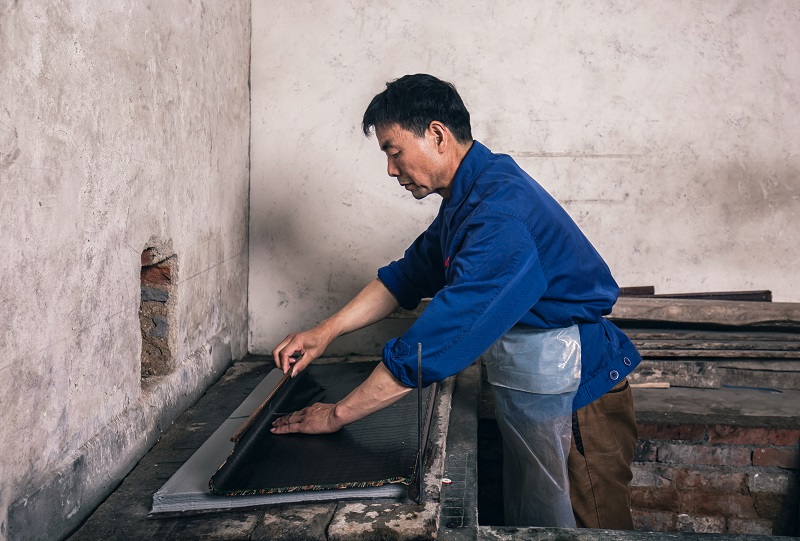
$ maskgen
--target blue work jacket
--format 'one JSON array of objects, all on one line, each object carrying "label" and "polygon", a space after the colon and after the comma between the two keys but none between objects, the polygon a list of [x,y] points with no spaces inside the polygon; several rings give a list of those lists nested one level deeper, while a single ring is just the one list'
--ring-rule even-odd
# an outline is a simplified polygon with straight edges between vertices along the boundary
[{"label": "blue work jacket", "polygon": [[383,363],[401,383],[415,388],[417,384],[417,343],[423,344],[423,385],[442,380],[466,368],[514,325],[526,325],[538,328],[558,328],[579,324],[581,341],[581,384],[572,405],[575,410],[595,400],[624,378],[642,359],[626,335],[606,319],[620,291],[603,259],[560,205],[508,155],[495,154],[475,140],[453,179],[449,198],[443,199],[436,219],[412,244],[401,259],[379,269],[378,276],[405,309],[414,309],[422,298],[433,297],[428,306],[405,334],[388,342],[382,351]]}]

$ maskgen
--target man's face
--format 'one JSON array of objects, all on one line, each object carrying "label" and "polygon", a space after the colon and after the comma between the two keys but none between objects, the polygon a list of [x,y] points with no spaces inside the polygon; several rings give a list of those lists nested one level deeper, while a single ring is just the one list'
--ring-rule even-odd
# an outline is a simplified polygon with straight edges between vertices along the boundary
[{"label": "man's face", "polygon": [[388,162],[387,171],[389,176],[397,178],[401,186],[405,187],[417,199],[422,199],[432,193],[438,193],[444,197],[449,196],[449,184],[451,179],[444,174],[445,161],[439,151],[436,134],[429,128],[421,138],[396,124],[390,126],[376,127],[375,132],[381,149],[386,153]]}]

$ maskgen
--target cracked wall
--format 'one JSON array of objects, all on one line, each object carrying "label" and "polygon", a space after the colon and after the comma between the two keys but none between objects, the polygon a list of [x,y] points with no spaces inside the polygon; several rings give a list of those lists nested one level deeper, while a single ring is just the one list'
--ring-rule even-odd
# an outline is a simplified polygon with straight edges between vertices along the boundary
[{"label": "cracked wall", "polygon": [[[76,526],[148,449],[177,414],[194,401],[231,361],[246,354],[250,1],[211,3],[183,0],[172,2],[137,2],[78,0],[68,3],[0,1],[0,252],[4,255],[0,293],[4,321],[0,339],[0,539],[59,539]],[[180,261],[180,272],[170,282],[174,326],[159,330],[169,334],[171,364],[142,383],[140,318],[142,253],[147,247],[168,246]]]}]

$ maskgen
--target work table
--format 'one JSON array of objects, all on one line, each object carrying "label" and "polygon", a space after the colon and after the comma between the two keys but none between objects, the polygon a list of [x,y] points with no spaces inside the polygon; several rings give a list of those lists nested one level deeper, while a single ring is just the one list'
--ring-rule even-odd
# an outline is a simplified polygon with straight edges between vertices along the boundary
[{"label": "work table", "polygon": [[[372,499],[278,505],[253,509],[175,516],[149,516],[153,495],[211,434],[274,367],[272,360],[266,357],[251,356],[234,364],[217,383],[170,427],[165,429],[162,437],[114,492],[70,539],[74,541],[101,539],[165,539],[286,540],[435,539],[440,522],[445,448],[455,377],[442,384],[435,403],[428,444],[424,482],[425,496],[421,505],[407,498],[400,500]],[[465,460],[453,462],[461,471],[448,472],[453,482],[445,488],[462,500],[466,481]],[[463,516],[464,512],[450,504],[447,512],[460,514],[458,526],[474,525],[474,508],[471,519]],[[327,358],[321,362],[335,362],[343,360]]]}]

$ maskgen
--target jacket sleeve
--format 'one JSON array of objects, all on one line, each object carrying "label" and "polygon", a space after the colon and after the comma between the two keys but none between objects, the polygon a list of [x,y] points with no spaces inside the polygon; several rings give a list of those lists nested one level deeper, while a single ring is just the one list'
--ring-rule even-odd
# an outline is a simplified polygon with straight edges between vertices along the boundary
[{"label": "jacket sleeve", "polygon": [[406,309],[416,308],[422,298],[434,296],[445,284],[445,269],[443,263],[440,234],[441,228],[441,211],[425,232],[418,237],[406,251],[402,259],[393,262],[378,270],[378,277],[397,299],[400,305]]},{"label": "jacket sleeve", "polygon": [[383,349],[383,362],[399,381],[411,387],[417,387],[417,343],[422,343],[423,361],[423,386],[441,380],[464,369],[476,359],[495,341],[519,321],[543,295],[547,287],[547,280],[541,264],[535,241],[526,225],[517,217],[499,212],[484,211],[474,214],[466,224],[462,244],[452,256],[448,285],[439,291],[422,314],[403,336],[390,340]]}]

